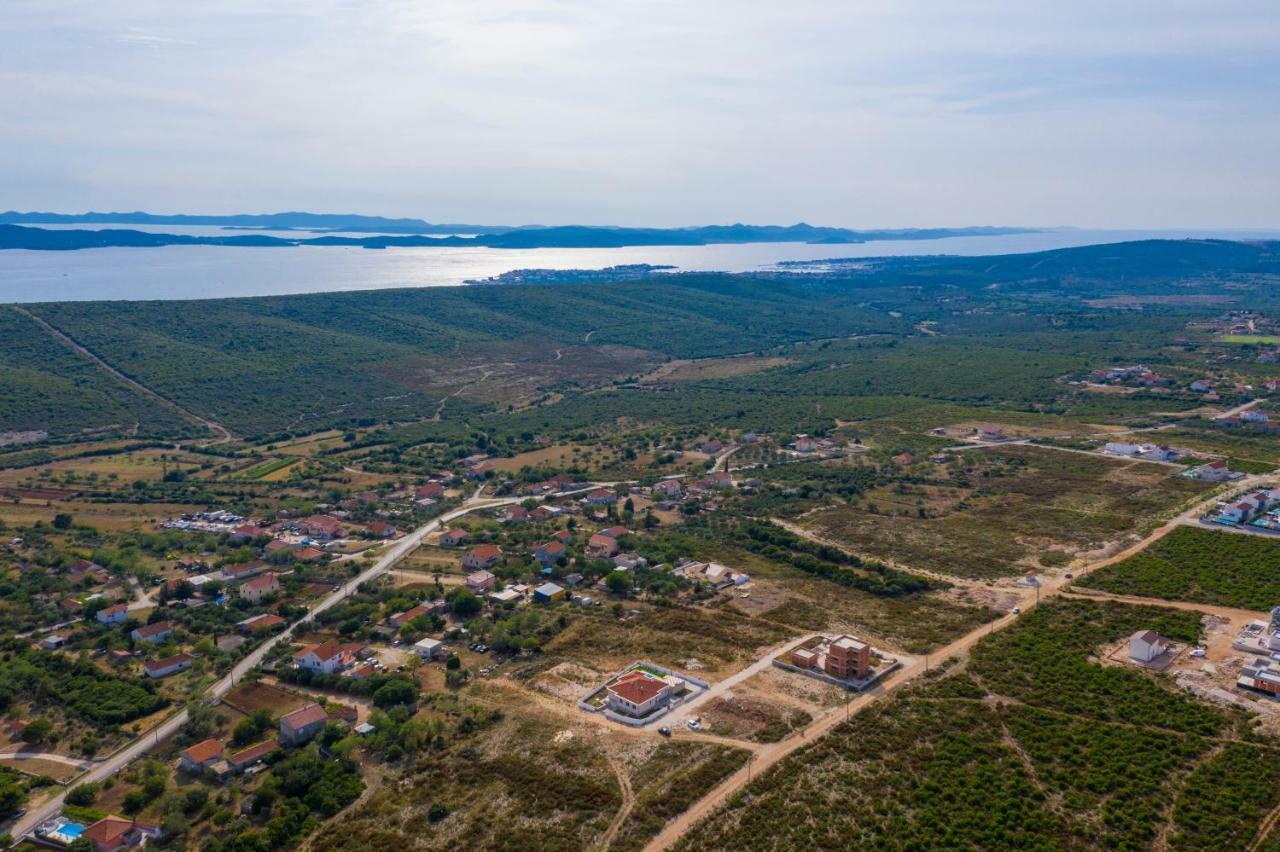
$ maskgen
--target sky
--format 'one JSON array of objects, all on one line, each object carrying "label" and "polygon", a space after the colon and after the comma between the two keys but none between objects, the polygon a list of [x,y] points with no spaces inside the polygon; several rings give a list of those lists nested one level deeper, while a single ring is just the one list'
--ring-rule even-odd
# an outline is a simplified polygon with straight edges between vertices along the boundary
[{"label": "sky", "polygon": [[1268,0],[971,0],[767,0],[220,0],[208,4],[161,0],[4,0],[0,5],[0,209],[224,213],[299,210],[420,217],[435,222],[651,225],[664,226],[735,222],[883,227],[989,225],[1280,228],[1280,5]]}]

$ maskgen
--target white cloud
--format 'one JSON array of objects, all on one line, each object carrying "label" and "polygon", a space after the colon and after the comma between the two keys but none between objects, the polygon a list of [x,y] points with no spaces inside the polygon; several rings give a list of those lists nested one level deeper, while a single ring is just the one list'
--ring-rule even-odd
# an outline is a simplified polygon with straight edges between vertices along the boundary
[{"label": "white cloud", "polygon": [[741,220],[882,226],[988,222],[1099,225],[1280,226],[1280,180],[1267,152],[1280,149],[1280,11],[1255,2],[980,0],[728,2],[471,0],[465,3],[333,0],[175,4],[158,0],[9,0],[0,7],[0,180],[7,207],[223,211],[303,208],[401,214],[444,220],[665,224]]}]

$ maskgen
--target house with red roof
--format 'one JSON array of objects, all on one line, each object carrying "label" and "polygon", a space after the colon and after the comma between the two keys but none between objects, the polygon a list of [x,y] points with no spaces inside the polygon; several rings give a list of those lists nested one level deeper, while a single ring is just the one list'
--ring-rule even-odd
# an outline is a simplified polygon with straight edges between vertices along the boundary
[{"label": "house with red roof", "polygon": [[279,575],[273,572],[268,572],[246,582],[239,587],[239,596],[253,603],[259,603],[262,598],[280,592]]},{"label": "house with red roof", "polygon": [[279,740],[284,746],[298,746],[306,743],[322,731],[327,723],[328,716],[323,707],[316,703],[309,703],[298,709],[281,717]]},{"label": "house with red roof", "polygon": [[670,701],[672,690],[671,684],[664,679],[646,672],[634,670],[624,675],[606,688],[608,707],[621,714],[642,719],[660,707],[665,707]]},{"label": "house with red roof", "polygon": [[97,621],[104,624],[116,624],[126,622],[128,615],[128,606],[125,604],[117,604],[98,611],[95,616]]},{"label": "house with red roof", "polygon": [[280,616],[272,614],[263,614],[249,618],[237,623],[236,627],[241,633],[252,634],[265,633],[285,623],[285,619]]},{"label": "house with red roof", "polygon": [[161,829],[156,826],[113,815],[109,815],[85,828],[79,837],[87,841],[94,852],[113,852],[117,850],[144,846],[149,838],[159,838],[162,834]]},{"label": "house with red roof", "polygon": [[144,668],[147,676],[153,678],[162,678],[181,671],[191,668],[194,658],[191,654],[181,653],[174,656],[157,660],[144,662]]},{"label": "house with red roof", "polygon": [[440,537],[439,542],[442,547],[457,547],[463,545],[469,540],[470,536],[467,530],[460,528],[452,528],[444,531]]},{"label": "house with red roof", "polygon": [[567,559],[567,549],[561,541],[553,539],[553,540],[539,545],[532,550],[532,557],[546,569]]},{"label": "house with red roof", "polygon": [[345,537],[346,531],[342,521],[327,515],[313,515],[299,521],[297,525],[301,532],[312,538],[323,541],[338,539]]},{"label": "house with red roof", "polygon": [[490,544],[484,544],[471,549],[462,559],[462,567],[474,571],[487,569],[491,568],[503,560],[503,552],[500,547]]},{"label": "house with red roof", "polygon": [[585,551],[588,558],[612,558],[620,553],[620,546],[617,539],[603,533],[595,533],[588,541]]},{"label": "house with red roof", "polygon": [[136,628],[131,633],[131,638],[135,641],[155,644],[162,642],[172,635],[173,629],[171,623],[167,621],[160,621]]},{"label": "house with red roof", "polygon": [[355,659],[346,649],[344,645],[335,639],[330,639],[325,642],[309,646],[294,654],[293,659],[296,665],[300,668],[323,674],[335,674],[352,663]]},{"label": "house with red roof", "polygon": [[224,747],[222,743],[215,739],[207,739],[181,752],[180,765],[184,770],[194,773],[201,773],[223,757]]}]

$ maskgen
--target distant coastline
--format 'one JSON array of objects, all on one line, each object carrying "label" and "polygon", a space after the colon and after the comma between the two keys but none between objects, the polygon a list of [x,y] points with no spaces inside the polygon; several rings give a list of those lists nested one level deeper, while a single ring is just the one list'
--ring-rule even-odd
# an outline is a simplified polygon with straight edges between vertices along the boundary
[{"label": "distant coastline", "polygon": [[[160,216],[144,213],[77,214],[8,212],[0,213],[0,249],[55,251],[117,247],[143,248],[180,245],[259,247],[339,246],[379,249],[403,247],[476,247],[510,249],[539,248],[616,248],[642,246],[689,246],[757,243],[856,244],[874,240],[923,240],[967,236],[992,236],[1039,232],[1037,228],[991,227],[867,230],[814,226],[804,223],[789,226],[736,224],[677,228],[644,228],[589,226],[516,226],[439,225],[418,220],[302,213],[230,216]],[[201,225],[226,229],[227,235],[201,235],[162,233],[125,228],[74,228],[67,225]],[[300,231],[299,237],[277,236],[252,231]],[[333,231],[368,235],[342,236]],[[57,229],[38,226],[55,225]]]}]

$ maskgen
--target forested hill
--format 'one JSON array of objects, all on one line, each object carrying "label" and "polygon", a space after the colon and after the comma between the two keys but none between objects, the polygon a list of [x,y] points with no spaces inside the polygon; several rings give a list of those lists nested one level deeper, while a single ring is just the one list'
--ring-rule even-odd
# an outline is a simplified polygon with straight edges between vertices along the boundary
[{"label": "forested hill", "polygon": [[[1116,355],[1116,347],[1133,347],[1185,334],[1185,324],[1236,306],[1274,313],[1280,309],[1280,244],[1181,241],[1132,243],[992,258],[888,259],[827,273],[683,274],[608,283],[430,288],[194,301],[33,304],[24,308],[132,379],[192,412],[247,436],[443,416],[462,422],[545,400],[549,396],[622,383],[667,361],[755,353],[788,359],[788,347],[800,342],[854,338],[880,353],[860,352],[848,368],[813,367],[779,377],[769,393],[807,386],[859,396],[912,392],[932,397],[999,400],[1004,389],[1017,387],[1024,404],[1038,387],[1052,397],[1053,377],[1116,357],[1144,358],[1159,347]],[[91,428],[160,436],[192,427],[106,374],[19,309],[0,306],[0,432],[42,430],[63,438]],[[928,384],[919,371],[934,358],[951,369],[951,386]],[[1140,311],[1115,311],[1097,298],[1136,298]],[[749,401],[735,390],[723,400],[736,411]],[[969,387],[977,374],[991,379],[981,387]],[[1036,362],[1035,375],[1014,376]]]},{"label": "forested hill", "polygon": [[1057,289],[1081,282],[1165,282],[1188,276],[1247,274],[1280,274],[1280,241],[1234,241],[1215,239],[1187,239],[1183,240],[1146,240],[1059,249],[1032,253],[967,257],[941,256],[864,259],[854,258],[784,264],[787,268],[800,269],[814,265],[838,269],[845,268],[860,279],[914,285],[936,280],[950,285],[1012,283],[1030,287],[1043,284]]},{"label": "forested hill", "polygon": [[[863,242],[867,240],[912,240],[962,236],[978,236],[1020,232],[1027,229],[1003,228],[918,229],[867,231],[812,226],[802,223],[790,226],[729,225],[686,228],[625,228],[581,226],[525,227],[499,231],[462,225],[441,234],[440,227],[393,225],[378,229],[364,223],[351,230],[376,230],[397,232],[356,236],[333,235],[282,237],[243,231],[213,236],[157,233],[128,229],[51,229],[4,223],[4,216],[0,214],[0,249],[67,250],[113,247],[151,247],[177,245],[243,246],[256,247],[342,246],[378,249],[401,247],[451,247],[476,246],[513,249],[534,248],[605,248],[634,246],[722,244],[726,243],[797,242],[832,244]],[[21,218],[27,214],[7,214]]]}]

